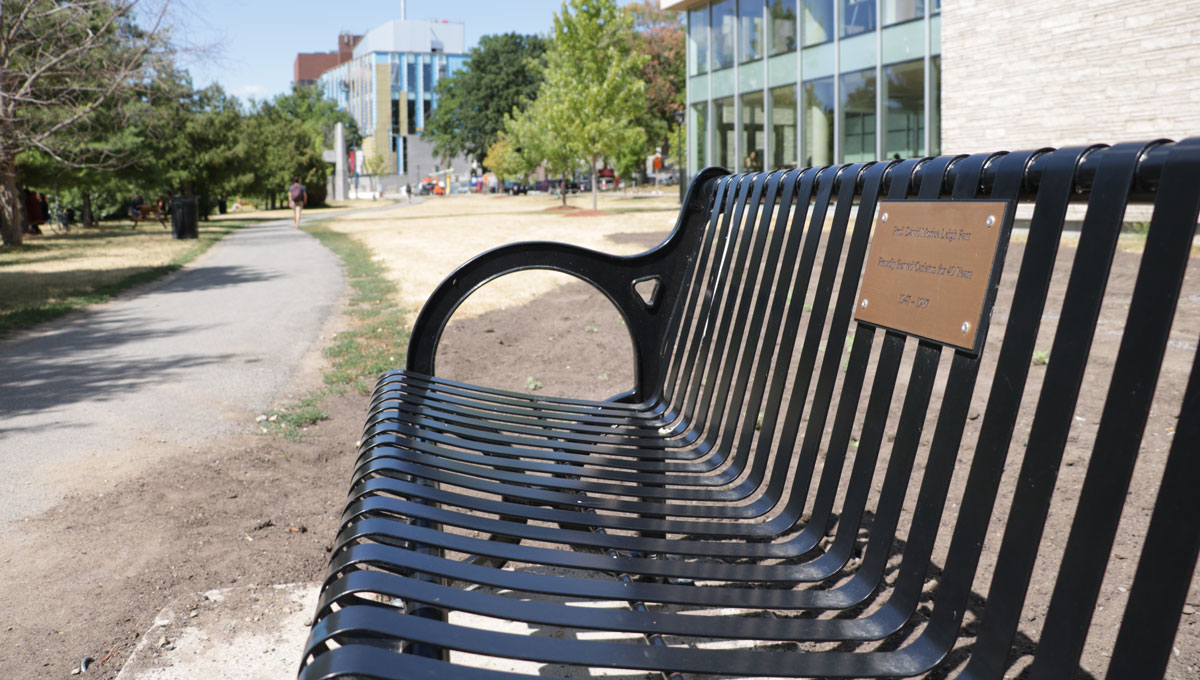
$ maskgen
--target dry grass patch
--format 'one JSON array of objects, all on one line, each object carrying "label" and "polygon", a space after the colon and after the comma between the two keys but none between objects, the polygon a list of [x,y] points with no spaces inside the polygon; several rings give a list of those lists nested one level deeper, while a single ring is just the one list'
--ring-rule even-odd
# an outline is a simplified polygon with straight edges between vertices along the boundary
[{"label": "dry grass patch", "polygon": [[[561,205],[561,200],[545,196],[472,195],[431,198],[420,204],[401,204],[393,209],[338,217],[330,221],[328,227],[353,236],[373,251],[385,270],[385,276],[399,285],[400,306],[415,314],[437,285],[461,263],[485,251],[509,243],[532,240],[565,242],[615,254],[633,254],[645,250],[641,245],[617,242],[609,238],[613,234],[666,232],[675,225],[679,209],[676,195],[637,197],[609,193],[600,197],[598,208],[607,214],[583,218],[567,219],[567,211],[546,209]],[[473,317],[492,310],[521,305],[569,280],[563,275],[522,274],[503,278],[478,291],[456,316]],[[568,198],[568,204],[581,209],[591,208],[591,195]]]}]

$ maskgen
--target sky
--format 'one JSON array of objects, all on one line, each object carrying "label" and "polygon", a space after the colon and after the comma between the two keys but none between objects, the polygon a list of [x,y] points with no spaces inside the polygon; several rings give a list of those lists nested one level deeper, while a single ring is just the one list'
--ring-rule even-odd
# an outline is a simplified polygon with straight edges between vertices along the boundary
[{"label": "sky", "polygon": [[[290,90],[295,56],[301,52],[326,52],[335,50],[337,35],[342,32],[360,34],[400,16],[400,0],[183,0],[172,4],[168,18],[175,40],[186,47],[181,63],[191,74],[196,88],[216,83],[241,99],[267,99]],[[411,20],[445,20],[464,23],[468,49],[477,44],[480,36],[508,32],[546,34],[552,29],[553,15],[561,9],[563,0],[406,0],[406,17]]]}]

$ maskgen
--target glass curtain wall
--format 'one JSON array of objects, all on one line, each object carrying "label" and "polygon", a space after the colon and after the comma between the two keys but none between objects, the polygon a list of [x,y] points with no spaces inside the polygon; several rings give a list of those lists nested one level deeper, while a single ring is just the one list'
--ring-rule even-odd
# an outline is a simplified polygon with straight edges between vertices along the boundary
[{"label": "glass curtain wall", "polygon": [[771,56],[792,51],[797,48],[796,35],[796,0],[769,0],[767,5],[768,11],[768,30],[769,42],[768,49]]},{"label": "glass curtain wall", "polygon": [[924,18],[924,0],[883,0],[882,5],[883,22],[884,26]]},{"label": "glass curtain wall", "polygon": [[754,172],[763,170],[765,135],[766,127],[764,103],[764,96],[761,90],[741,94],[741,152],[744,156],[740,167],[742,171]]},{"label": "glass curtain wall", "polygon": [[883,67],[884,106],[886,130],[884,145],[885,157],[900,159],[924,156],[924,59],[918,59]]},{"label": "glass curtain wall", "polygon": [[707,149],[707,101],[692,104],[692,119],[689,133],[695,153],[695,164],[690,170],[693,177],[700,169],[715,162],[709,160],[706,153]]},{"label": "glass curtain wall", "polygon": [[770,89],[771,169],[777,169],[795,167],[797,150],[797,122],[796,85],[788,85]]},{"label": "glass curtain wall", "polygon": [[688,44],[687,51],[689,63],[689,75],[705,74],[708,69],[709,13],[708,7],[696,10],[691,10],[688,15],[689,26],[688,31]]},{"label": "glass curtain wall", "polygon": [[833,76],[820,79],[805,81],[802,88],[803,134],[803,166],[823,166],[833,163],[834,138],[834,87]]},{"label": "glass curtain wall", "polygon": [[713,144],[711,164],[729,169],[737,168],[737,160],[735,156],[735,104],[733,96],[713,100]]},{"label": "glass curtain wall", "polygon": [[931,102],[929,114],[930,138],[930,155],[940,155],[942,151],[941,144],[940,115],[941,108],[940,83],[940,56],[935,56],[930,59],[930,86]]},{"label": "glass curtain wall", "polygon": [[875,68],[841,74],[841,153],[843,162],[861,162],[874,160],[876,156],[875,144],[876,116],[876,81]]},{"label": "glass curtain wall", "polygon": [[713,69],[721,69],[733,66],[734,60],[734,42],[736,27],[736,20],[734,0],[723,0],[711,6],[712,54]]},{"label": "glass curtain wall", "polygon": [[739,26],[739,61],[743,63],[760,59],[763,55],[763,20],[764,0],[739,0],[738,4]]},{"label": "glass curtain wall", "polygon": [[807,47],[832,40],[834,33],[834,0],[802,0],[801,17],[801,28],[803,44]]},{"label": "glass curtain wall", "polygon": [[850,37],[874,30],[876,25],[875,6],[875,0],[842,0],[842,37]]}]

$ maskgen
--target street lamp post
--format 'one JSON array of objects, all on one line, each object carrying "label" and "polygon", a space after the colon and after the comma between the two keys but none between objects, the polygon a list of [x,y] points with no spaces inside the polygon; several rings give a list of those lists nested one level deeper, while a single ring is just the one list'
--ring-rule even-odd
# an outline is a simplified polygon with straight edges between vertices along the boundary
[{"label": "street lamp post", "polygon": [[674,113],[674,117],[677,124],[677,152],[679,160],[677,168],[677,173],[679,186],[680,202],[682,206],[684,201],[685,181],[685,174],[684,170],[685,160],[683,155],[682,136],[682,125],[685,118],[685,113],[682,108]]}]

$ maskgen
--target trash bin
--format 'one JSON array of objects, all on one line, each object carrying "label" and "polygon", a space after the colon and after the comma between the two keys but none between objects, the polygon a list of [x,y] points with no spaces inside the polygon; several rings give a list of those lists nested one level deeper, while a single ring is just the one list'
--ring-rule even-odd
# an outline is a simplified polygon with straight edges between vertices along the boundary
[{"label": "trash bin", "polygon": [[198,238],[198,205],[196,197],[183,197],[178,196],[171,199],[171,216],[173,232],[173,237],[177,239],[192,238]]}]

